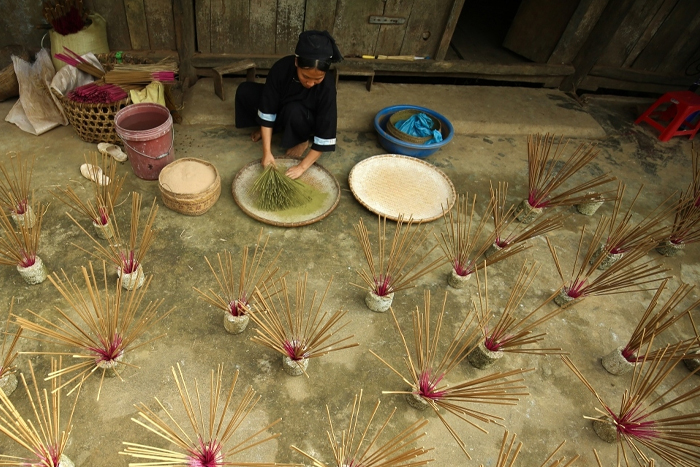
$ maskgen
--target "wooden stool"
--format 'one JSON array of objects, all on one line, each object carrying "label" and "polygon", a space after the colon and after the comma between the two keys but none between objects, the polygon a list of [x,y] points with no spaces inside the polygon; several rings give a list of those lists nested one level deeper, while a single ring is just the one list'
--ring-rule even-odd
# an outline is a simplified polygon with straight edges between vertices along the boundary
[{"label": "wooden stool", "polygon": [[[647,109],[634,123],[638,124],[645,122],[649,124],[660,131],[659,140],[663,142],[668,141],[674,136],[683,135],[689,135],[692,140],[700,127],[700,121],[694,124],[686,120],[692,120],[691,116],[700,110],[700,96],[690,91],[667,92]],[[662,112],[654,112],[663,103],[671,103],[672,105],[666,110]],[[671,121],[665,126],[652,119],[652,115],[664,119]],[[680,129],[681,125],[685,125],[686,129]]]},{"label": "wooden stool", "polygon": [[220,97],[225,102],[225,98],[223,84],[223,75],[230,74],[246,71],[246,81],[254,82],[255,80],[256,66],[254,61],[243,60],[227,65],[222,66],[213,69],[214,73],[214,86],[216,95]]},{"label": "wooden stool", "polygon": [[370,92],[374,77],[375,73],[373,69],[352,69],[341,67],[335,67],[335,81],[336,89],[338,88],[339,78],[340,75],[347,76],[363,76],[367,77],[366,86],[367,91]]}]

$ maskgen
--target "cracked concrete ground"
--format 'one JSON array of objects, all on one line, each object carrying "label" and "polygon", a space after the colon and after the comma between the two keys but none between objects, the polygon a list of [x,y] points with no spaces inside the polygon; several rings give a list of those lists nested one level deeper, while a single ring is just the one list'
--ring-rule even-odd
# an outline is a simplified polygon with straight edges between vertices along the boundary
[{"label": "cracked concrete ground", "polygon": [[[430,421],[422,445],[435,448],[428,457],[437,465],[494,466],[504,429],[496,424],[480,424],[488,435],[449,415],[447,419],[466,443],[472,460],[467,460],[434,413],[414,411],[402,397],[381,392],[405,389],[405,383],[369,353],[370,349],[402,370],[403,349],[390,314],[372,313],[365,307],[356,272],[364,262],[352,225],[362,218],[373,234],[376,218],[354,199],[346,180],[354,164],[370,156],[384,153],[373,130],[340,129],[336,153],[323,156],[320,163],[334,174],[341,186],[341,200],[335,211],[324,220],[306,227],[287,229],[262,224],[246,216],[235,203],[229,188],[238,169],[260,157],[260,145],[250,142],[249,133],[217,122],[174,126],[176,157],[197,157],[215,164],[221,176],[222,194],[215,206],[202,217],[186,217],[162,206],[157,183],[136,179],[128,162],[117,169],[127,175],[124,191],[143,194],[145,209],[158,198],[157,238],[143,265],[153,279],[146,299],[164,299],[161,310],[177,309],[146,337],[166,336],[135,351],[122,378],[105,380],[99,402],[95,398],[100,379],[94,376],[85,383],[75,411],[73,432],[65,452],[79,466],[124,466],[128,460],[119,454],[123,440],[171,448],[166,442],[134,423],[136,402],[158,411],[154,396],[177,415],[183,414],[170,368],[179,362],[189,384],[196,378],[206,389],[210,371],[222,362],[225,369],[224,386],[229,384],[236,370],[241,371],[235,402],[250,384],[262,397],[241,430],[245,436],[281,417],[283,421],[272,429],[282,436],[243,454],[240,460],[303,463],[304,459],[288,447],[293,444],[332,465],[332,454],[326,438],[326,405],[338,428],[346,425],[353,396],[363,389],[363,420],[377,399],[381,400],[378,419],[383,421],[392,407],[398,408],[388,430],[393,434],[423,415]],[[308,272],[309,290],[322,292],[330,278],[334,278],[324,309],[345,309],[351,322],[345,330],[361,345],[312,360],[307,377],[290,377],[283,373],[278,354],[251,341],[256,325],[237,337],[224,332],[219,313],[199,299],[191,287],[208,288],[216,286],[204,260],[228,248],[237,260],[244,245],[253,245],[261,228],[270,238],[270,252],[282,249],[280,263],[291,281]],[[597,401],[556,356],[509,354],[488,370],[477,370],[464,361],[447,378],[448,384],[516,368],[533,369],[523,376],[529,393],[512,406],[475,406],[494,415],[525,444],[517,465],[539,465],[560,442],[567,441],[560,453],[568,458],[580,453],[579,466],[596,465],[592,450],[596,449],[607,466],[615,465],[616,447],[599,440],[585,416],[596,416]],[[659,144],[655,130],[632,122],[650,101],[618,98],[584,98],[583,107],[560,93],[560,125],[584,115],[599,125],[599,157],[577,176],[577,180],[609,171],[628,185],[628,192],[646,186],[635,210],[638,219],[677,190],[684,190],[691,180],[691,143],[684,136]],[[477,212],[483,216],[490,182],[507,181],[509,202],[519,203],[527,191],[527,149],[525,133],[509,130],[506,124],[497,125],[491,134],[470,134],[458,101],[445,92],[470,93],[485,122],[489,120],[488,109],[501,106],[490,101],[499,88],[463,89],[422,87],[421,99],[460,124],[462,129],[452,142],[426,160],[448,174],[459,193],[477,194]],[[65,214],[66,208],[48,192],[58,185],[89,189],[78,170],[85,154],[96,146],[80,141],[71,127],[60,127],[40,137],[30,136],[6,122],[0,134],[0,149],[37,157],[33,183],[36,198],[51,205],[44,221],[40,254],[50,269],[75,279],[91,258],[72,244],[89,247],[88,240]],[[630,376],[612,376],[602,368],[599,358],[625,342],[653,294],[645,291],[609,297],[591,297],[565,311],[545,325],[547,347],[562,347],[609,405],[617,407]],[[424,290],[431,291],[433,316],[447,292],[446,335],[455,331],[475,297],[476,281],[459,291],[446,286],[447,265],[420,279],[414,288],[397,294],[392,309],[410,341],[411,311],[423,304]],[[558,286],[559,280],[544,238],[537,238],[528,250],[488,269],[489,293],[493,309],[503,307],[518,270],[525,260],[538,262],[542,267],[523,303],[524,311],[534,308]],[[58,315],[53,307],[68,308],[50,281],[27,287],[12,266],[0,268],[0,310],[7,310],[11,297],[16,297],[15,314],[29,318],[28,308],[50,321]],[[550,235],[565,269],[570,268],[582,225],[591,233],[601,216],[611,214],[610,202],[591,218],[568,210],[564,228]],[[652,251],[649,255],[670,269],[671,280],[663,298],[682,283],[697,284],[700,271],[700,248],[692,244],[674,258],[665,258]],[[377,106],[375,91],[366,94],[361,83],[341,83],[340,91],[358,108]],[[40,376],[48,373],[48,356],[25,353],[16,362],[21,371],[29,380],[29,359]],[[530,125],[538,114],[547,115],[552,98],[531,98],[532,115],[508,114]],[[25,352],[61,350],[53,344],[22,339],[18,350]],[[659,339],[668,342],[693,335],[686,320]],[[221,112],[222,101],[198,101],[187,98],[203,114]],[[24,415],[31,410],[23,390],[10,397]],[[0,454],[22,455],[22,451],[2,436]],[[699,411],[700,400],[680,406],[676,413]],[[669,378],[675,383],[689,373],[681,364]],[[116,208],[120,220],[129,214],[128,202]],[[574,138],[569,145],[591,141],[587,133]],[[0,103],[0,114],[6,114],[13,102]],[[682,304],[698,299],[694,289]],[[442,228],[442,220],[431,223],[437,234]],[[695,387],[695,376],[681,387]],[[64,396],[64,410],[72,399]],[[340,105],[340,113],[352,111]]]}]

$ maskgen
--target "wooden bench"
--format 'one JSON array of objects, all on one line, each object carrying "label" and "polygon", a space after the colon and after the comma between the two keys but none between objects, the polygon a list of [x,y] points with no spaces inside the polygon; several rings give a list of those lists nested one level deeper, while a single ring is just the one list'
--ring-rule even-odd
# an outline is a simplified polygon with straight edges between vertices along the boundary
[{"label": "wooden bench", "polygon": [[366,83],[366,88],[369,93],[374,79],[375,73],[373,69],[357,69],[353,68],[335,67],[335,81],[336,89],[338,88],[339,78],[341,76],[363,76],[367,78]]},{"label": "wooden bench", "polygon": [[246,71],[246,81],[254,82],[255,80],[256,67],[255,62],[247,60],[243,60],[241,61],[235,62],[228,65],[221,66],[213,69],[214,73],[214,87],[216,95],[220,97],[222,101],[225,101],[225,97],[223,85],[223,75],[238,73]]}]

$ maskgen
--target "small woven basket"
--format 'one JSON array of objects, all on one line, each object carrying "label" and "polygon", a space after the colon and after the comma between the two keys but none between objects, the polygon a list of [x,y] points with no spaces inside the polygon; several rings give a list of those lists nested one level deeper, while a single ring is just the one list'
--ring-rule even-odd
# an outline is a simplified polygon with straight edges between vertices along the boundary
[{"label": "small woven basket", "polygon": [[[183,158],[171,163],[162,170],[159,175],[159,187],[161,192],[163,204],[170,209],[185,215],[196,216],[206,213],[216,202],[219,199],[221,191],[221,182],[218,170],[214,165],[204,160],[193,158]],[[165,187],[168,184],[163,181],[166,177],[169,169],[173,169],[176,165],[187,161],[199,163],[213,169],[215,173],[215,177],[214,182],[201,192],[190,194],[176,193]]]},{"label": "small woven basket", "polygon": [[[132,103],[129,97],[119,101],[107,104],[91,104],[74,102],[51,88],[51,91],[61,104],[68,120],[82,140],[93,143],[105,142],[116,144],[121,144],[121,140],[116,133],[113,120],[117,112]],[[112,70],[117,62],[116,53],[108,53],[96,55],[106,72]],[[121,62],[134,64],[151,63],[150,60],[132,56],[121,54],[120,58]]]},{"label": "small woven basket", "polygon": [[14,66],[11,64],[0,71],[0,102],[19,95],[19,84],[14,70]]},{"label": "small woven basket", "polygon": [[[416,137],[403,132],[399,130],[395,126],[397,122],[405,120],[411,117],[415,114],[422,112],[416,109],[405,109],[394,113],[390,117],[386,127],[389,134],[400,140],[415,144],[426,144],[432,137],[432,135],[424,137]],[[427,114],[433,122],[432,128],[441,131],[441,124],[439,120],[431,115]]]}]

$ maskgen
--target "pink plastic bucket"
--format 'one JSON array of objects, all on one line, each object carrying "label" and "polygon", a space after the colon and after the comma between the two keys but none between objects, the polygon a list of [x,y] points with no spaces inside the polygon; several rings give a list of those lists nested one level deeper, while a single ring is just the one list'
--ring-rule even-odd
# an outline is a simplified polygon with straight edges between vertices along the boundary
[{"label": "pink plastic bucket", "polygon": [[135,175],[141,179],[157,180],[161,169],[174,160],[174,132],[172,118],[168,109],[158,104],[150,103],[138,103],[124,107],[115,115],[114,122],[116,131],[124,144]]}]

